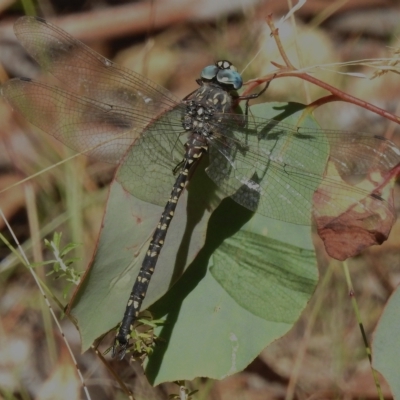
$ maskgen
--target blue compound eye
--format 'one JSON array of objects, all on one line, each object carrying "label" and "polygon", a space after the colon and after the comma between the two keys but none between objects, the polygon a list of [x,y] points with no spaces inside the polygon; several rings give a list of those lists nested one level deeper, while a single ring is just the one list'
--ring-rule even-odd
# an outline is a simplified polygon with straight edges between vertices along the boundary
[{"label": "blue compound eye", "polygon": [[204,68],[201,73],[201,77],[202,79],[211,80],[215,78],[217,74],[220,69],[215,65],[211,65]]},{"label": "blue compound eye", "polygon": [[234,90],[240,89],[241,88],[243,83],[241,75],[236,71],[231,69],[223,69],[225,70],[220,70],[217,75],[217,78],[218,82],[224,85],[230,85],[232,86]]}]

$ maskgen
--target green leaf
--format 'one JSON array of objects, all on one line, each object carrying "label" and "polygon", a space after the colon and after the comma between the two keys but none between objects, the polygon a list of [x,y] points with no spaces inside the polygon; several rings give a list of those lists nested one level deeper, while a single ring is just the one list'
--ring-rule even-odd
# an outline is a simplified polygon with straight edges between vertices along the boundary
[{"label": "green leaf", "polygon": [[399,371],[400,349],[399,341],[400,333],[400,286],[398,286],[391,296],[385,307],[375,331],[374,338],[372,345],[372,366],[383,375],[390,386],[394,399],[400,399],[400,388]]},{"label": "green leaf", "polygon": [[[164,318],[166,322],[163,327],[155,328],[155,334],[166,341],[166,345],[157,345],[148,360],[145,371],[150,382],[156,385],[162,382],[183,379],[190,380],[199,376],[221,379],[244,369],[267,345],[287,332],[298,318],[313,293],[317,279],[316,263],[311,250],[310,228],[281,223],[260,217],[251,213],[238,205],[230,199],[226,199],[212,215],[208,226],[206,243],[192,264],[173,288],[150,309],[155,318]],[[252,296],[258,295],[260,304],[268,304],[270,317],[261,318],[240,305],[216,280],[210,271],[210,266],[214,270],[228,265],[224,259],[225,245],[226,241],[241,241],[245,227],[260,223],[264,226],[263,234],[254,234],[260,246],[267,248],[270,243],[277,243],[274,239],[270,239],[276,229],[282,234],[289,229],[298,240],[299,254],[305,255],[299,264],[299,257],[285,265],[282,271],[275,270],[275,278],[292,287],[293,300],[284,295],[277,305],[272,304],[278,298],[275,287],[270,286],[254,290]],[[292,278],[308,265],[307,283],[295,285]],[[262,278],[265,273],[260,267],[258,272],[254,272],[256,279]],[[269,260],[270,252],[265,250],[263,260]],[[287,270],[291,267],[294,271],[288,279]],[[243,291],[238,283],[236,290]],[[229,282],[224,282],[224,286],[229,287]]]},{"label": "green leaf", "polygon": [[[226,239],[220,247],[214,253],[214,264],[211,268],[211,272],[214,277],[236,302],[255,315],[267,320],[291,323],[297,319],[299,315],[298,304],[305,305],[314,289],[315,281],[315,271],[309,266],[315,264],[314,253],[309,247],[310,242],[304,247],[299,247],[299,240],[296,245],[290,245],[290,239],[296,244],[296,234],[302,242],[302,238],[310,236],[307,228],[281,223],[258,216],[251,224],[247,224],[234,236]],[[257,233],[257,225],[267,229],[266,235]],[[273,239],[285,233],[279,240]]]},{"label": "green leaf", "polygon": [[[317,281],[316,262],[312,247],[310,228],[280,222],[262,217],[242,207],[231,199],[225,199],[220,205],[221,197],[204,170],[207,163],[206,157],[197,169],[179,202],[145,300],[142,308],[150,307],[155,319],[166,319],[166,325],[155,328],[155,334],[167,342],[156,346],[146,365],[146,373],[153,384],[202,376],[220,378],[244,369],[268,344],[288,331],[298,318],[312,294]],[[139,270],[151,236],[164,208],[139,200],[126,191],[117,181],[111,187],[102,229],[94,259],[72,301],[71,313],[76,319],[81,333],[83,350],[87,349],[96,338],[119,323],[124,312],[129,293]],[[268,118],[278,117],[295,126],[303,106],[295,104],[263,104],[251,109],[254,114]],[[304,122],[310,127],[316,126],[309,117]]]}]

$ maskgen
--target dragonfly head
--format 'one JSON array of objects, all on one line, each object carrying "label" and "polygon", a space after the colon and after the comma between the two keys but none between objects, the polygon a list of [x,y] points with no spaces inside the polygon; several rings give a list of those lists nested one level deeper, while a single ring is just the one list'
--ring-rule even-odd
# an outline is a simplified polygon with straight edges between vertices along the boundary
[{"label": "dragonfly head", "polygon": [[206,82],[213,82],[217,84],[224,89],[229,91],[232,90],[237,90],[241,88],[243,83],[241,75],[237,71],[237,70],[232,63],[226,60],[222,60],[215,63],[215,65],[211,65],[204,68],[201,73],[201,81]]}]

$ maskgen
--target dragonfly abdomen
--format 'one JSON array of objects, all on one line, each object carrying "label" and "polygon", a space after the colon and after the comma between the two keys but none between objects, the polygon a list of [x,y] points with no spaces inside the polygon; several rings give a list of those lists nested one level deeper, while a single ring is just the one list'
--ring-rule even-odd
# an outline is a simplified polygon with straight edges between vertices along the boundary
[{"label": "dragonfly abdomen", "polygon": [[117,352],[122,359],[125,354],[133,327],[132,325],[138,317],[143,300],[145,298],[149,285],[152,276],[162,248],[180,196],[187,183],[190,170],[196,165],[201,157],[208,149],[206,139],[201,135],[193,134],[185,145],[186,151],[180,172],[175,182],[168,201],[165,207],[156,229],[153,235],[147,252],[136,280],[133,286],[125,311],[123,318],[114,342],[113,351],[114,356]]}]

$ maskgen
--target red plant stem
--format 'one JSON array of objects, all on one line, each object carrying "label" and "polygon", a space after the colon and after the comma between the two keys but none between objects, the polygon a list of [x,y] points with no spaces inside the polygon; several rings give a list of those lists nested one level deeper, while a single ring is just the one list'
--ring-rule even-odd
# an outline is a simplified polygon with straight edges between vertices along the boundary
[{"label": "red plant stem", "polygon": [[290,61],[284,49],[281,40],[280,42],[279,31],[275,26],[272,17],[272,13],[267,16],[266,21],[270,28],[271,32],[271,36],[273,36],[279,51],[288,69],[295,70],[295,68]]},{"label": "red plant stem", "polygon": [[243,94],[245,95],[253,90],[257,86],[264,82],[272,81],[272,79],[284,77],[296,77],[305,80],[329,91],[332,94],[317,100],[309,105],[314,107],[334,101],[342,100],[359,106],[377,114],[394,122],[400,124],[400,117],[388,112],[385,110],[342,91],[306,73],[299,72],[295,70],[294,71],[286,70],[277,71],[263,78],[248,81],[247,83],[249,86]]},{"label": "red plant stem", "polygon": [[[332,93],[332,96],[326,96],[332,99],[329,101],[334,101],[341,100],[357,105],[397,123],[400,123],[400,117],[388,112],[382,108],[372,105],[372,104],[353,96],[338,89],[308,74],[302,73],[301,78],[317,85],[327,90]],[[295,77],[295,74],[291,75]]]},{"label": "red plant stem", "polygon": [[286,66],[281,65],[275,62],[271,62],[274,66],[278,68],[276,72],[270,74],[262,78],[251,80],[245,84],[249,86],[242,95],[243,96],[247,95],[256,87],[262,83],[271,81],[276,78],[289,77],[296,77],[305,80],[329,91],[331,95],[326,96],[315,101],[308,105],[309,108],[314,108],[327,103],[340,100],[354,104],[375,113],[396,123],[400,124],[400,117],[390,113],[385,110],[371,104],[342,91],[314,77],[307,73],[298,71],[290,61],[286,53],[280,40],[278,29],[275,26],[272,19],[272,14],[269,14],[266,19],[271,31],[271,36],[273,36],[281,56],[284,61]]}]

